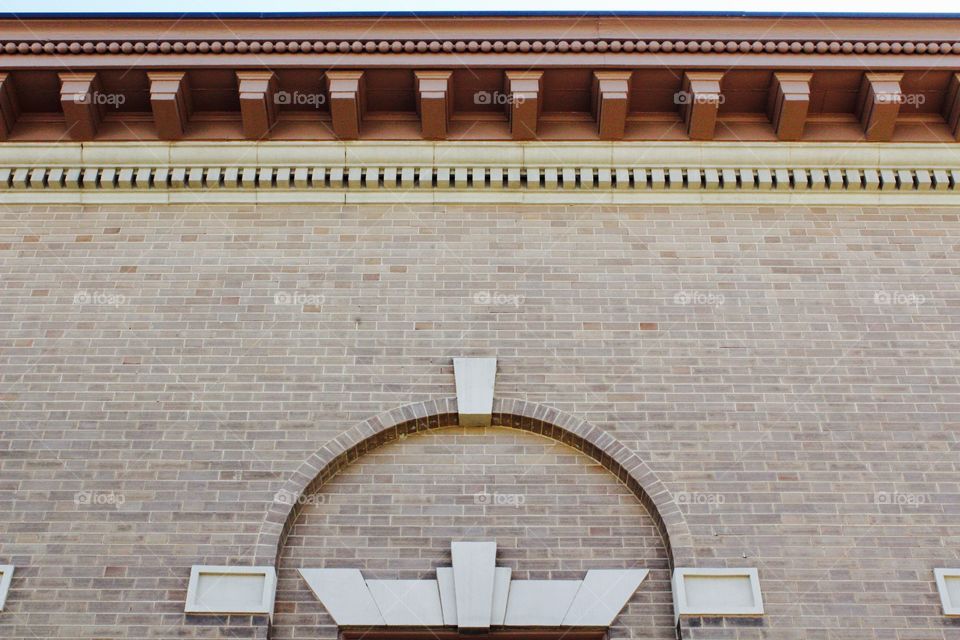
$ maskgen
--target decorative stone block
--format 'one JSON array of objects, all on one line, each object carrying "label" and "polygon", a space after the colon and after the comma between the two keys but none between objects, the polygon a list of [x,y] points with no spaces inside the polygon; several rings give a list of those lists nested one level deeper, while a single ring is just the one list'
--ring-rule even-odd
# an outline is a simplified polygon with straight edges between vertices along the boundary
[{"label": "decorative stone block", "polygon": [[648,570],[589,570],[562,621],[562,626],[610,626],[615,618],[634,594],[648,574]]},{"label": "decorative stone block", "polygon": [[944,615],[952,617],[960,617],[960,569],[938,568],[934,570],[937,587],[940,595]]},{"label": "decorative stone block", "polygon": [[561,626],[568,611],[582,583],[580,580],[515,580],[511,582],[507,606],[505,622],[507,626],[537,627],[542,626]]},{"label": "decorative stone block", "polygon": [[[489,629],[492,614],[493,596],[495,577],[496,542],[452,542],[451,550],[456,598],[457,624],[460,629]],[[491,366],[495,368],[496,359],[456,359],[462,372],[466,366],[473,373],[488,374]],[[460,387],[460,379],[458,375],[458,391]],[[492,407],[492,392],[490,398]]]},{"label": "decorative stone block", "polygon": [[675,568],[673,576],[673,589],[675,612],[677,619],[682,616],[757,616],[764,614],[757,568]]},{"label": "decorative stone block", "polygon": [[373,626],[386,624],[367,585],[358,569],[299,569],[300,573],[310,588],[339,626]]},{"label": "decorative stone block", "polygon": [[10,587],[15,568],[14,565],[0,565],[0,611],[2,611],[4,607]]},{"label": "decorative stone block", "polygon": [[454,368],[460,426],[489,426],[491,422],[496,369],[496,358],[454,358]]},{"label": "decorative stone block", "polygon": [[184,612],[192,614],[224,615],[229,614],[264,614],[272,616],[276,586],[276,575],[274,567],[270,566],[245,567],[241,566],[214,566],[194,565],[191,571]]},{"label": "decorative stone block", "polygon": [[645,570],[606,569],[589,571],[583,580],[531,580],[513,581],[511,568],[496,566],[496,542],[481,542],[453,542],[451,546],[453,567],[437,567],[435,580],[365,580],[358,569],[301,569],[300,573],[339,626],[389,626],[422,627],[455,626],[461,631],[485,631],[493,627],[608,627],[649,573]]},{"label": "decorative stone block", "polygon": [[442,626],[444,622],[437,580],[367,580],[367,586],[387,626]]}]

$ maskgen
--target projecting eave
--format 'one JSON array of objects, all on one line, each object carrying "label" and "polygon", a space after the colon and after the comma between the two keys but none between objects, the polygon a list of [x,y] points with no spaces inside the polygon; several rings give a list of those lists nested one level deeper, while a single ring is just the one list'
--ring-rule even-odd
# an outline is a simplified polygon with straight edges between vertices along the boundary
[{"label": "projecting eave", "polygon": [[0,139],[19,142],[177,140],[204,141],[257,140],[300,141],[368,140],[541,141],[609,141],[894,142],[953,143],[960,135],[960,18],[887,16],[769,16],[742,14],[667,14],[516,15],[479,13],[470,15],[240,15],[168,17],[128,15],[62,19],[0,19]]}]

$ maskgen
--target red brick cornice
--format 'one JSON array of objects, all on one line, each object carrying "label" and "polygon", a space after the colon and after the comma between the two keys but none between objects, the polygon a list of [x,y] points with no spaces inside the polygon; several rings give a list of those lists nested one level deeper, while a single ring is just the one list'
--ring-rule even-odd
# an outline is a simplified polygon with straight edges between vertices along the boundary
[{"label": "red brick cornice", "polygon": [[[186,140],[542,140],[546,141],[645,140],[956,142],[960,131],[960,18],[923,19],[605,16],[268,18],[256,19],[151,18],[0,21],[0,139],[20,142]],[[874,88],[866,75],[894,77]],[[80,74],[89,81],[82,85],[65,81]]]}]

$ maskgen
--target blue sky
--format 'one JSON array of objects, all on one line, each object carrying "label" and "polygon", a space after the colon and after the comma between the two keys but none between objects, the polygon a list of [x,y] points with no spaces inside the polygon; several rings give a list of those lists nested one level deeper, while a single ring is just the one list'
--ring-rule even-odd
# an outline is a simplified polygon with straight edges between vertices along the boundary
[{"label": "blue sky", "polygon": [[140,0],[135,3],[123,0],[0,0],[0,12],[123,12],[250,11],[431,11],[498,10],[568,10],[632,10],[733,11],[876,12],[960,12],[960,5],[942,0],[915,0],[906,4],[901,1],[887,0],[804,0],[799,3],[794,0],[683,0],[667,3],[662,0],[408,0],[352,0],[348,2],[324,0]]}]

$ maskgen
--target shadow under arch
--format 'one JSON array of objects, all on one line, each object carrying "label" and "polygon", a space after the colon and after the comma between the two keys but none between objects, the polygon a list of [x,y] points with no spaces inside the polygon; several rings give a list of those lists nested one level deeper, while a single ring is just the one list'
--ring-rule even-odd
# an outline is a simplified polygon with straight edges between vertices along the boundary
[{"label": "shadow under arch", "polygon": [[[667,489],[652,470],[633,452],[607,432],[576,417],[546,405],[511,399],[494,399],[492,426],[514,428],[546,436],[581,451],[598,462],[628,487],[652,516],[665,545],[671,566],[696,566],[691,536],[683,515]],[[276,495],[289,496],[291,500],[274,500],[267,512],[258,537],[254,564],[278,566],[284,542],[299,515],[304,502],[297,497],[314,493],[342,469],[369,451],[408,434],[458,425],[457,398],[445,398],[402,406],[370,418],[354,426],[330,441],[301,464]]]}]

